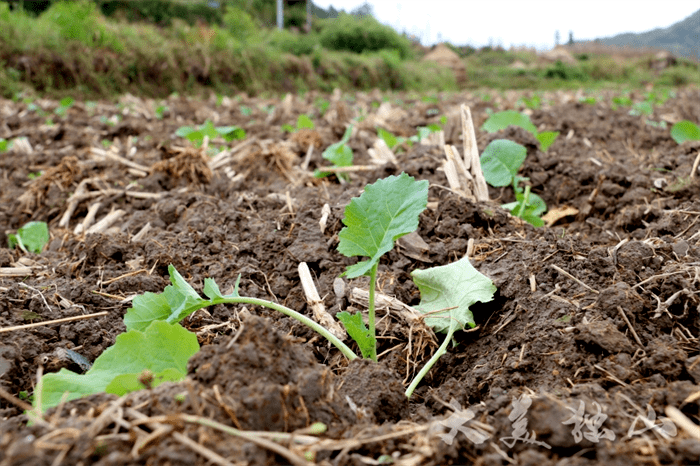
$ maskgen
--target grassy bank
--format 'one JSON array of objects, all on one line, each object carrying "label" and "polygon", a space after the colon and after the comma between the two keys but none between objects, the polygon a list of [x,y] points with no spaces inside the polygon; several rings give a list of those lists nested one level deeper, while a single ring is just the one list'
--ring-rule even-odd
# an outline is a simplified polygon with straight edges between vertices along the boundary
[{"label": "grassy bank", "polygon": [[[162,97],[174,92],[191,94],[215,92],[221,94],[274,92],[330,91],[337,87],[344,90],[363,89],[437,91],[458,89],[452,71],[434,64],[419,61],[425,50],[369,17],[360,19],[347,15],[334,19],[316,20],[312,32],[305,34],[264,28],[244,11],[232,8],[227,11],[222,24],[191,24],[175,18],[166,26],[104,17],[93,2],[57,2],[37,17],[21,11],[10,11],[6,3],[0,4],[0,94],[9,98],[26,91],[51,96],[71,95],[80,98],[100,98],[128,92],[144,96]],[[648,84],[681,85],[697,81],[697,65],[682,60],[670,69],[654,70],[641,58],[618,61],[602,55],[581,57],[573,64],[543,62],[533,52],[511,52],[485,49],[461,54],[468,73],[465,88],[542,89],[611,86],[626,88]]]}]

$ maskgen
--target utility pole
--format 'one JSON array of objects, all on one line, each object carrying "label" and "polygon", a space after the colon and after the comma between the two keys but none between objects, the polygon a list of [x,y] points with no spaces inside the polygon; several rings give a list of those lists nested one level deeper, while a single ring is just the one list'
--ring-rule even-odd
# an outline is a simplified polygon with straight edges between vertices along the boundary
[{"label": "utility pole", "polygon": [[284,22],[283,19],[283,0],[277,0],[276,4],[277,6],[277,26],[279,30],[283,29]]},{"label": "utility pole", "polygon": [[309,33],[311,32],[312,24],[311,25],[312,19],[311,7],[312,5],[312,0],[306,0],[306,32]]}]

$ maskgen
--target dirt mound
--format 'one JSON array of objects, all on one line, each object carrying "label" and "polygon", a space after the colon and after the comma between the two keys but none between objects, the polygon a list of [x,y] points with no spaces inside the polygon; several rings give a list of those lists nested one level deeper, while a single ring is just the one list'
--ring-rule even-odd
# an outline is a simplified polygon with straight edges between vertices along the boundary
[{"label": "dirt mound", "polygon": [[458,54],[452,51],[446,44],[442,43],[436,46],[428,53],[423,58],[424,61],[432,61],[449,68],[453,71],[456,81],[458,85],[466,83],[466,67],[464,63],[460,58]]}]

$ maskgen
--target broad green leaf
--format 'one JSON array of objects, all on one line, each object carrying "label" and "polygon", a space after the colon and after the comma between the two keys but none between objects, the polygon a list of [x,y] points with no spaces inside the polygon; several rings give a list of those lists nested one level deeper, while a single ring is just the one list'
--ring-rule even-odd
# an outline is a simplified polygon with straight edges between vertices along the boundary
[{"label": "broad green leaf", "polygon": [[[196,335],[177,324],[171,325],[163,321],[154,321],[144,332],[133,330],[117,336],[115,344],[102,353],[95,361],[91,369],[85,374],[79,374],[63,369],[56,373],[45,374],[42,380],[42,410],[59,405],[64,393],[68,392],[68,401],[92,394],[104,392],[115,378],[127,374],[139,374],[146,370],[172,378],[173,371],[180,373],[182,379],[187,374],[187,360],[199,350],[199,346]],[[116,392],[124,389],[116,384],[112,387]]]},{"label": "broad green leaf", "polygon": [[392,249],[397,239],[417,229],[420,213],[427,207],[428,191],[428,180],[418,181],[403,172],[400,176],[390,176],[365,187],[365,190],[359,198],[353,198],[345,210],[343,222],[345,226],[339,234],[340,242],[338,248],[339,252],[348,257],[359,256],[369,257],[369,259],[348,267],[345,273],[350,279],[369,273],[370,269],[377,263],[382,255]]},{"label": "broad green leaf", "polygon": [[390,149],[393,149],[399,142],[398,138],[391,133],[381,128],[377,128],[377,133],[380,138],[384,140],[384,141]]},{"label": "broad green leaf", "polygon": [[35,253],[41,253],[41,252],[50,239],[48,227],[46,222],[33,221],[25,224],[25,225],[18,229],[17,234],[8,235],[9,247],[13,248],[17,245],[19,245],[28,251]]},{"label": "broad green leaf", "polygon": [[207,120],[203,125],[199,127],[199,129],[202,133],[204,136],[208,136],[210,140],[212,140],[217,137],[218,133],[215,128],[213,123],[209,120]]},{"label": "broad green leaf", "polygon": [[336,166],[351,166],[353,159],[353,152],[351,148],[344,143],[338,142],[330,146],[322,153],[322,157],[330,161]]},{"label": "broad green leaf", "polygon": [[462,329],[475,326],[473,315],[469,308],[476,302],[490,302],[497,289],[491,280],[476,270],[466,256],[457,262],[424,270],[416,270],[411,273],[414,282],[419,289],[421,296],[421,303],[415,308],[425,315],[425,323],[433,328],[435,332],[449,333],[450,327]]},{"label": "broad green leaf", "polygon": [[167,286],[161,294],[148,293],[135,297],[133,301],[133,307],[128,310],[124,318],[127,329],[143,330],[149,326],[153,320],[163,320],[169,323],[177,323],[197,310],[207,305],[209,301],[202,298],[197,293],[184,279],[171,264],[168,268],[172,285]]},{"label": "broad green leaf", "polygon": [[142,295],[135,296],[132,302],[132,307],[128,309],[124,319],[125,326],[127,331],[134,330],[144,331],[154,320],[165,320],[171,315],[171,309],[164,293],[157,293],[147,292]]},{"label": "broad green leaf", "polygon": [[9,141],[5,140],[4,138],[0,138],[0,152],[6,151],[8,149]]},{"label": "broad green leaf", "polygon": [[288,124],[283,124],[281,127],[282,131],[284,132],[288,132],[290,133],[294,131],[294,127],[292,125]]},{"label": "broad green leaf", "polygon": [[519,112],[511,110],[503,111],[492,114],[482,126],[482,130],[493,133],[506,128],[511,125],[520,127],[533,134],[537,134],[537,129],[528,116]]},{"label": "broad green leaf", "polygon": [[245,130],[239,127],[235,126],[226,126],[224,127],[216,127],[215,129],[216,133],[220,135],[225,141],[230,142],[236,140],[244,139],[246,136]]},{"label": "broad green leaf", "polygon": [[116,376],[105,388],[105,392],[114,394],[118,396],[122,396],[133,391],[141,390],[145,388],[154,388],[165,382],[177,382],[183,379],[185,375],[177,369],[169,368],[153,375],[153,381],[150,383],[150,387],[146,387],[139,379],[142,377],[143,371],[139,373],[133,373]]},{"label": "broad green leaf", "polygon": [[560,133],[552,131],[546,131],[536,134],[535,136],[540,143],[540,147],[543,152],[546,152],[556,139]]},{"label": "broad green leaf", "polygon": [[169,323],[177,323],[197,310],[206,306],[207,301],[200,297],[198,293],[191,287],[177,271],[171,263],[168,268],[172,285],[167,287],[163,293],[166,298],[171,309],[171,313],[165,321]]},{"label": "broad green leaf", "polygon": [[304,114],[300,114],[297,120],[297,130],[300,129],[314,129],[315,126],[313,122],[307,115]]},{"label": "broad green leaf", "polygon": [[700,129],[697,125],[692,122],[688,120],[684,120],[674,124],[671,130],[671,136],[678,144],[682,144],[684,141],[691,140],[700,140]]},{"label": "broad green leaf", "polygon": [[482,170],[486,181],[492,186],[497,187],[506,186],[510,184],[520,168],[526,157],[527,152],[525,147],[510,140],[499,139],[491,142],[485,149],[480,158]]},{"label": "broad green leaf", "polygon": [[67,98],[63,98],[60,102],[61,107],[69,107],[73,105],[74,101],[74,99],[70,97],[65,97]]},{"label": "broad green leaf", "polygon": [[335,314],[345,328],[350,337],[357,342],[363,358],[368,359],[374,353],[376,346],[376,339],[370,334],[369,330],[363,322],[361,313],[351,314],[345,311]]},{"label": "broad green leaf", "polygon": [[[338,142],[330,146],[322,153],[322,157],[331,162],[336,166],[352,166],[353,154],[352,149],[348,146],[346,144],[352,133],[352,126],[349,126],[346,130],[342,139]],[[314,176],[327,176],[327,173],[316,172]]]}]

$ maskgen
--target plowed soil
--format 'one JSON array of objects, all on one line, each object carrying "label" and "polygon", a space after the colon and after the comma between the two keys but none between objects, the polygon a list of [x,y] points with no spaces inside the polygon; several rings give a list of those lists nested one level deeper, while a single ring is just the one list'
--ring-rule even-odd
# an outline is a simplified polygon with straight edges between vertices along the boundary
[{"label": "plowed soil", "polygon": [[[28,138],[0,157],[0,385],[9,395],[0,400],[0,465],[262,464],[539,465],[687,465],[700,463],[700,176],[695,165],[700,143],[675,144],[668,131],[601,100],[594,105],[579,102],[575,94],[560,92],[546,96],[543,108],[530,112],[538,129],[562,132],[545,154],[530,133],[513,127],[492,135],[476,129],[480,152],[493,139],[506,138],[527,146],[528,155],[521,173],[551,209],[571,208],[570,214],[543,228],[532,228],[498,206],[512,200],[512,190],[490,188],[491,203],[478,203],[447,189],[442,148],[434,145],[403,146],[397,162],[351,173],[349,181],[313,178],[313,169],[329,165],[320,155],[359,116],[350,144],[358,167],[371,165],[368,153],[379,125],[403,137],[446,114],[445,141],[462,149],[459,104],[469,104],[478,129],[492,110],[513,109],[518,95],[496,96],[488,102],[469,94],[439,96],[437,104],[405,95],[391,95],[389,113],[379,93],[324,96],[310,94],[279,100],[242,97],[217,102],[171,97],[161,118],[155,117],[158,103],[127,96],[118,103],[76,104],[51,124],[25,104],[0,100],[0,138]],[[197,312],[182,324],[197,334],[203,349],[190,360],[187,380],[122,396],[100,394],[74,401],[48,412],[43,423],[30,424],[17,399],[32,395],[39,371],[84,370],[61,350],[71,350],[93,362],[124,330],[123,317],[135,295],[164,291],[170,263],[200,292],[205,277],[213,277],[223,291],[231,288],[241,273],[240,294],[273,300],[311,316],[298,276],[298,263],[307,262],[326,308],[333,314],[342,309],[365,310],[352,296],[352,288],[368,289],[366,278],[333,284],[352,260],[336,251],[344,208],[367,184],[400,171],[430,182],[429,206],[421,216],[418,234],[428,246],[418,250],[400,245],[381,259],[378,291],[410,306],[421,300],[409,272],[462,259],[473,239],[472,264],[499,287],[494,302],[472,306],[478,328],[461,333],[408,401],[403,390],[442,341],[421,323],[405,321],[400,312],[379,309],[379,363],[349,362],[333,347],[301,323],[266,308],[221,305]],[[201,124],[208,119],[218,126],[239,125],[248,132],[244,142],[210,141],[206,151],[174,135],[179,126]],[[6,235],[32,220],[47,221],[52,239],[40,255],[7,248]],[[655,121],[700,120],[700,92],[688,88],[655,109]],[[252,434],[242,437],[207,426],[204,418],[244,431],[287,432],[294,436]],[[302,112],[312,117],[317,129],[286,133],[280,125],[294,123]],[[13,330],[14,326],[102,312],[98,317]],[[91,221],[116,212],[114,221],[97,229]],[[316,435],[308,429],[315,421],[326,424],[327,432]],[[59,103],[41,100],[35,104],[50,114]],[[314,103],[321,96],[331,101],[323,116]],[[319,225],[324,203],[331,208],[324,230]]]}]

